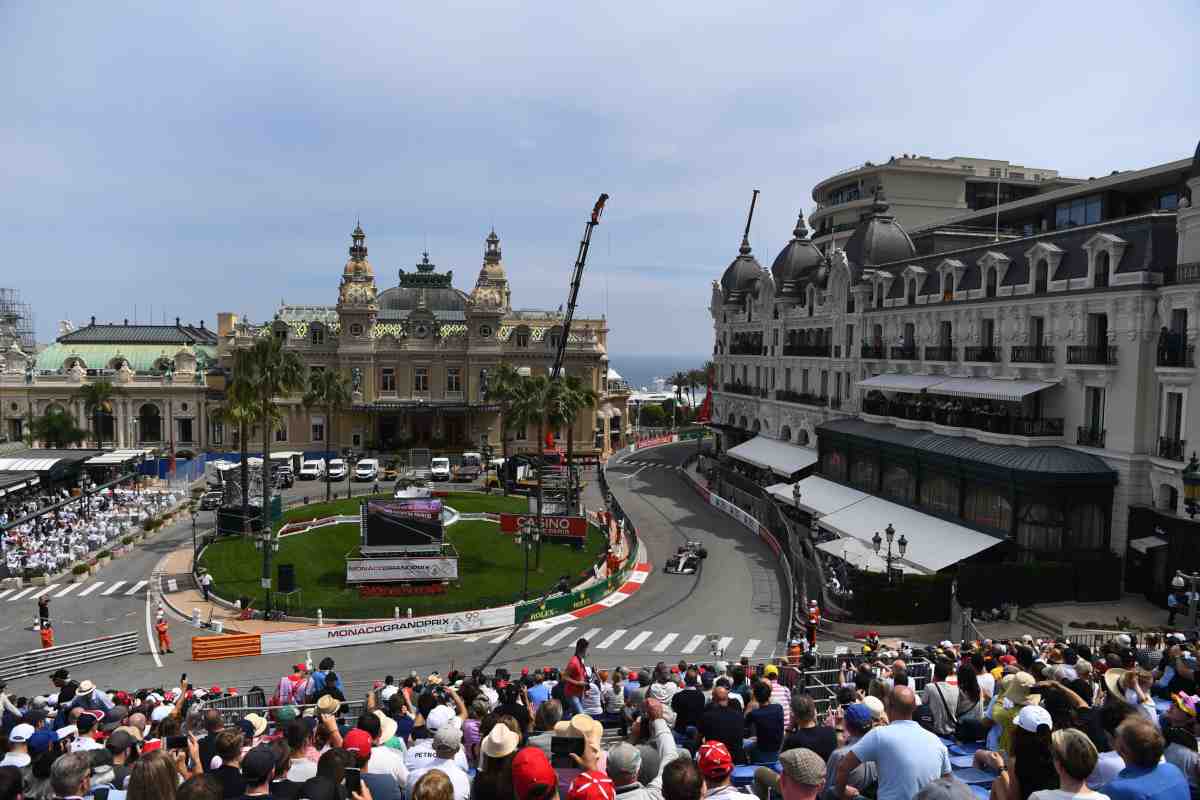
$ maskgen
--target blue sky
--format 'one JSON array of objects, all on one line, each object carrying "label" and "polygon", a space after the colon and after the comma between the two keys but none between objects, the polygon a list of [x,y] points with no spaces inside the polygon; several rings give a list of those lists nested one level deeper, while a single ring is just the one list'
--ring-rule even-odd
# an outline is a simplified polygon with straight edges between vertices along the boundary
[{"label": "blue sky", "polygon": [[1140,4],[1108,2],[1019,4],[709,2],[489,3],[146,3],[3,0],[0,14],[0,245],[4,266],[0,285],[17,287],[35,307],[41,340],[51,339],[58,319],[147,317],[213,321],[225,309],[263,320],[280,302],[332,304],[355,216],[361,217],[381,288],[418,260],[425,245],[440,268],[453,268],[460,289],[472,285],[490,224],[500,233],[516,306],[553,308],[562,303],[585,217],[600,190],[612,195],[584,282],[581,313],[610,313],[612,352],[704,353],[710,349],[709,285],[736,254],[751,188],[762,189],[751,242],[765,265],[789,237],[797,209],[811,209],[811,185],[835,170],[898,153],[997,157],[1085,177],[1186,157],[1200,138],[1197,71],[1192,69],[1200,15],[1194,0]]}]

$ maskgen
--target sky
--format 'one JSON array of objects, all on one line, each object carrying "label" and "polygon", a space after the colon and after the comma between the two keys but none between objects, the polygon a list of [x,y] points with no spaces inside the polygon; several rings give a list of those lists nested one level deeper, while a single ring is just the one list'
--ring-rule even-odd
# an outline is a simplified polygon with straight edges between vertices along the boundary
[{"label": "sky", "polygon": [[1050,3],[686,2],[523,3],[269,2],[144,3],[0,1],[0,286],[18,288],[37,314],[39,341],[51,341],[60,319],[208,321],[224,310],[267,320],[281,302],[332,304],[355,220],[361,219],[381,290],[419,260],[422,249],[465,290],[473,286],[490,226],[499,232],[516,308],[555,308],[564,301],[583,225],[599,192],[611,194],[583,282],[578,315],[608,314],[613,362],[623,353],[711,353],[710,287],[736,254],[752,189],[762,190],[750,240],[765,267],[790,237],[797,211],[810,211],[812,185],[843,168],[901,153],[993,157],[1087,178],[1190,156],[1200,135],[1199,71],[1190,68],[1200,34],[1200,7],[1192,0],[1130,4],[1100,0]]}]

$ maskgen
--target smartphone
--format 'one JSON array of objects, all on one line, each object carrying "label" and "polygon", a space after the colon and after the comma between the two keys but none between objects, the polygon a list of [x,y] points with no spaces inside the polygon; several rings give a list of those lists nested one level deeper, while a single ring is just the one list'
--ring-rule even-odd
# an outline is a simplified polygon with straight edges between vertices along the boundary
[{"label": "smartphone", "polygon": [[361,776],[359,768],[346,768],[344,772],[344,782],[348,793],[357,793],[361,791]]},{"label": "smartphone", "polygon": [[582,757],[584,753],[585,741],[582,737],[553,736],[551,740],[551,764],[555,767],[574,767],[578,765],[571,757],[571,753]]},{"label": "smartphone", "polygon": [[170,750],[179,750],[186,749],[188,745],[188,739],[186,735],[175,735],[166,737],[165,745],[165,749]]}]

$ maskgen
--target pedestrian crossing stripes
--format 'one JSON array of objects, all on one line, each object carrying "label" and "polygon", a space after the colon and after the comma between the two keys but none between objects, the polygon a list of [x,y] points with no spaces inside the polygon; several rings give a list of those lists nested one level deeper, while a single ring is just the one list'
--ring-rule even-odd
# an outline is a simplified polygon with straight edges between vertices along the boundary
[{"label": "pedestrian crossing stripes", "polygon": [[539,627],[521,627],[515,631],[510,627],[466,636],[461,639],[466,643],[485,642],[496,644],[507,642],[506,649],[539,648],[549,650],[570,650],[580,637],[589,641],[589,651],[613,653],[618,651],[691,656],[697,658],[726,658],[732,661],[742,657],[764,659],[780,654],[774,652],[776,645],[772,640],[728,636],[629,629],[606,629],[598,627],[583,629],[577,625],[562,624]]},{"label": "pedestrian crossing stripes", "polygon": [[621,466],[647,467],[674,470],[681,470],[680,466],[659,461],[642,460],[632,459],[625,459],[620,462]]},{"label": "pedestrian crossing stripes", "polygon": [[97,592],[104,596],[120,596],[129,597],[142,595],[149,582],[147,579],[131,583],[123,580],[121,581],[94,581],[86,583],[51,583],[41,586],[31,586],[20,589],[7,589],[0,591],[0,602],[13,602],[23,600],[37,600],[44,597],[54,600],[61,598],[68,600],[85,597]]}]

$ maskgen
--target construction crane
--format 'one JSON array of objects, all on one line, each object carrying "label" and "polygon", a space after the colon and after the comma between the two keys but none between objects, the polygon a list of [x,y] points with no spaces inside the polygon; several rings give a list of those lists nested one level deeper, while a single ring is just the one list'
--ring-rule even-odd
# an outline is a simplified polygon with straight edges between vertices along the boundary
[{"label": "construction crane", "polygon": [[580,243],[570,285],[566,312],[550,376],[551,381],[559,379],[562,369],[573,317],[593,231],[600,221],[606,202],[609,198],[608,193],[602,193],[595,204],[589,220],[586,224],[583,238]]}]

